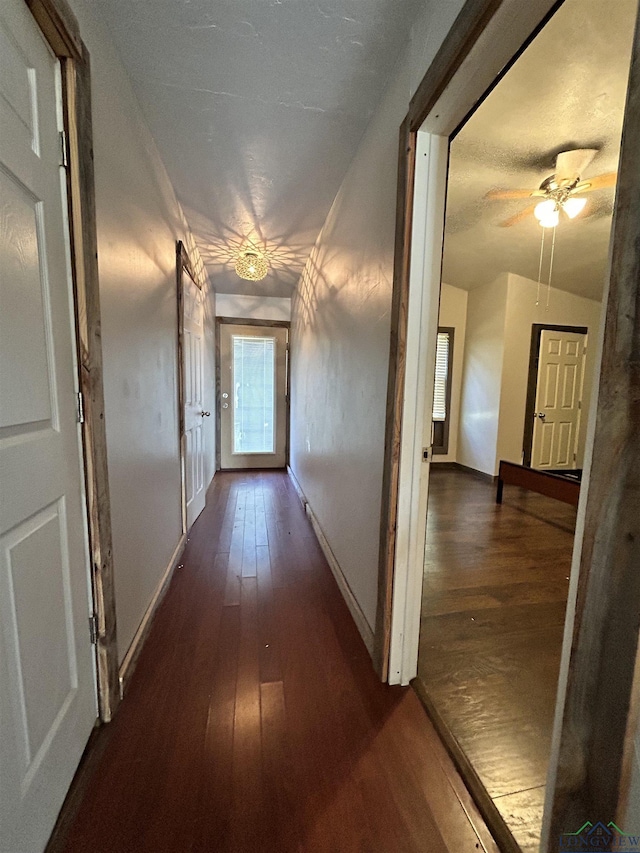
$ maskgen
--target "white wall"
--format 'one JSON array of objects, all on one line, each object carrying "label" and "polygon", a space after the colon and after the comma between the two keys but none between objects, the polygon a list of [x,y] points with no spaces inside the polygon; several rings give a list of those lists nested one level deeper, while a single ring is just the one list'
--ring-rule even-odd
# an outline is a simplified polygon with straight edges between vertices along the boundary
[{"label": "white wall", "polygon": [[249,319],[255,319],[281,321],[289,321],[291,317],[291,299],[282,297],[247,296],[243,295],[216,293],[216,316]]},{"label": "white wall", "polygon": [[[70,0],[91,58],[98,248],[104,365],[105,409],[112,516],[119,654],[122,659],[181,538],[181,494],[177,400],[177,328],[175,240],[184,240],[203,285],[209,286],[183,215],[109,35],[97,17],[96,6],[86,0]],[[208,289],[206,407],[214,408],[213,357],[214,296]],[[209,447],[207,479],[214,475],[214,425],[211,417],[205,440]]]},{"label": "white wall", "polygon": [[374,115],[324,225],[292,300],[292,388],[291,465],[368,625],[374,629],[377,602],[378,560],[395,223],[398,129],[408,109],[410,99],[462,5],[462,0],[428,1],[393,78]]},{"label": "white wall", "polygon": [[441,288],[438,325],[442,327],[454,327],[454,341],[452,371],[451,375],[452,381],[449,418],[449,441],[447,454],[435,454],[432,459],[432,464],[457,461],[457,451],[464,357],[466,330],[468,291],[443,283]]},{"label": "white wall", "polygon": [[[601,304],[551,287],[548,308],[545,288],[541,290],[540,304],[536,306],[538,283],[511,273],[504,273],[493,282],[470,291],[468,299],[464,365],[460,411],[458,462],[492,476],[497,474],[500,458],[520,463],[522,457],[524,425],[532,327],[534,323],[586,326],[590,332],[585,369],[583,411],[587,414],[594,380],[594,365],[596,353],[596,337],[599,327]],[[587,421],[586,416],[582,419],[578,445],[578,466],[582,465]]]},{"label": "white wall", "polygon": [[468,296],[464,362],[460,411],[458,449],[458,463],[493,476],[495,469],[501,394],[501,381],[503,361],[508,281],[508,273],[503,273],[493,281],[470,291]]},{"label": "white wall", "polygon": [[601,303],[551,287],[548,308],[546,289],[541,288],[540,305],[536,306],[537,283],[518,275],[509,274],[500,414],[500,422],[497,452],[497,463],[501,459],[517,462],[521,462],[532,324],[537,323],[584,326],[589,329],[585,367],[584,390],[582,409],[584,416],[581,420],[578,442],[577,465],[582,468],[586,435],[587,416],[594,378],[594,368],[597,346],[596,338],[600,322]]}]

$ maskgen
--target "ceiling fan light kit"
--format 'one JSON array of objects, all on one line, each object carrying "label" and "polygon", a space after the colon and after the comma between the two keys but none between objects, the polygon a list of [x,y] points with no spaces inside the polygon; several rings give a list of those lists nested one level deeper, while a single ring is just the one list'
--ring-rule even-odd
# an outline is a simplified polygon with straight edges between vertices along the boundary
[{"label": "ceiling fan light kit", "polygon": [[564,200],[556,200],[550,198],[537,204],[534,210],[534,215],[538,220],[542,227],[556,227],[559,222],[559,213],[561,210],[566,214],[568,218],[572,219],[581,213],[585,206],[587,200],[583,198],[568,197]]},{"label": "ceiling fan light kit", "polygon": [[569,218],[572,219],[581,213],[585,206],[587,201],[585,198],[569,197],[562,206],[562,208]]},{"label": "ceiling fan light kit", "polygon": [[614,186],[616,181],[616,172],[603,174],[583,181],[581,176],[598,152],[594,149],[576,149],[557,154],[555,172],[542,181],[538,189],[532,190],[506,189],[492,190],[487,193],[486,198],[501,200],[542,198],[540,202],[524,210],[501,223],[502,227],[509,227],[527,219],[532,212],[543,228],[555,228],[559,223],[561,210],[569,219],[573,219],[584,210],[587,200],[576,195]]}]

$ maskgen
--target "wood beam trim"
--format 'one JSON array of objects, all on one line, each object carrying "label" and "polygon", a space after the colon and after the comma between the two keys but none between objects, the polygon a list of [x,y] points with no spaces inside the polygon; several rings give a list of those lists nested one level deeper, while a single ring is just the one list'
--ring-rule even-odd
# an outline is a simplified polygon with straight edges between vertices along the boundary
[{"label": "wood beam trim", "polygon": [[92,581],[95,613],[98,621],[98,635],[96,647],[99,711],[103,723],[111,719],[120,701],[114,573],[103,383],[100,303],[98,274],[94,171],[93,164],[90,66],[88,53],[83,45],[82,60],[63,59],[63,76],[66,130],[69,149],[69,167],[67,175],[71,252],[73,260],[73,271],[80,385],[84,401],[84,423],[82,427],[89,536],[92,565]]},{"label": "wood beam trim", "polygon": [[400,127],[399,138],[398,181],[396,212],[396,226],[389,362],[387,392],[384,460],[382,494],[377,605],[373,660],[376,671],[383,681],[387,681],[391,634],[392,596],[395,555],[402,414],[406,361],[406,339],[408,310],[411,239],[416,148],[416,132],[411,131],[408,116]]},{"label": "wood beam trim", "polygon": [[81,63],[86,52],[80,33],[78,22],[66,0],[24,0],[52,49],[58,58],[71,58]]},{"label": "wood beam trim", "polygon": [[61,63],[65,129],[68,149],[67,192],[79,377],[79,386],[83,396],[84,416],[82,430],[93,605],[98,624],[96,649],[98,702],[100,719],[104,722],[110,721],[120,701],[113,556],[104,405],[100,311],[92,131],[90,58],[81,37],[78,22],[66,0],[24,0],[44,36]]},{"label": "wood beam trim", "polygon": [[574,626],[549,837],[556,840],[561,832],[578,829],[580,816],[607,821],[615,818],[628,793],[622,787],[628,774],[623,773],[628,721],[633,708],[634,665],[638,654],[640,615],[640,364],[640,27],[637,21],[631,65],[610,250],[609,286],[592,461],[587,493]]},{"label": "wood beam trim", "polygon": [[454,22],[410,102],[408,114],[411,131],[419,130],[433,107],[451,81],[494,15],[505,0],[467,0]]}]

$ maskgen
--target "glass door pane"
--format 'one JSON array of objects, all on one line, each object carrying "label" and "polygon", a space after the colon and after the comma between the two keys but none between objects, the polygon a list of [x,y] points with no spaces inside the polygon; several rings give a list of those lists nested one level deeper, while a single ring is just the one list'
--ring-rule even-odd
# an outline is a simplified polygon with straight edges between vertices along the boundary
[{"label": "glass door pane", "polygon": [[268,453],[275,453],[275,337],[247,337],[234,335],[232,348],[234,397],[233,406],[233,454]]}]

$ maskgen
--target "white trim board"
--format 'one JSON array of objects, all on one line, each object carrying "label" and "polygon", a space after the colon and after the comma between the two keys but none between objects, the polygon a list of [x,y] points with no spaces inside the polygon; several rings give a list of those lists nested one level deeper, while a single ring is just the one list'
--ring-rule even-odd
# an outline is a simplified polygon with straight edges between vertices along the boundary
[{"label": "white trim board", "polygon": [[361,608],[354,595],[344,574],[308,501],[290,466],[287,466],[287,472],[309,519],[319,544],[364,643],[370,655],[373,656],[374,634]]},{"label": "white trim board", "polygon": [[[432,373],[425,366],[434,363],[439,301],[449,135],[465,117],[468,111],[484,94],[502,68],[509,63],[554,5],[554,0],[504,0],[461,65],[418,131],[416,157],[406,349],[406,373],[404,385],[395,555],[394,563],[388,683],[407,685],[417,673],[428,486],[431,452],[430,421],[426,412],[431,404]],[[425,463],[422,449],[427,449],[429,461]]]},{"label": "white trim board", "polygon": [[187,534],[183,533],[180,538],[178,543],[147,608],[119,669],[120,694],[123,699],[138,658],[151,627],[153,618],[168,588],[175,569],[184,551],[187,539]]}]

